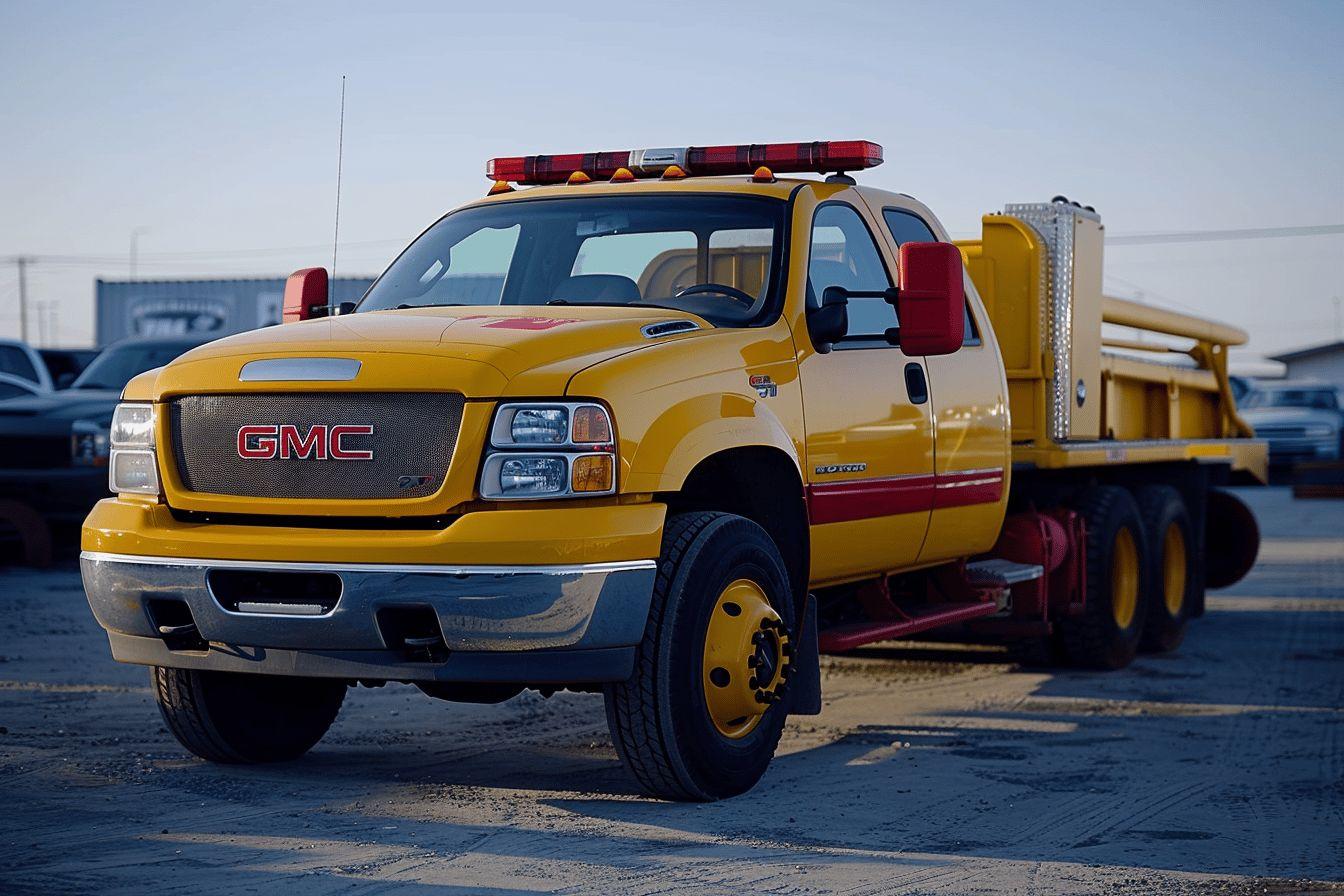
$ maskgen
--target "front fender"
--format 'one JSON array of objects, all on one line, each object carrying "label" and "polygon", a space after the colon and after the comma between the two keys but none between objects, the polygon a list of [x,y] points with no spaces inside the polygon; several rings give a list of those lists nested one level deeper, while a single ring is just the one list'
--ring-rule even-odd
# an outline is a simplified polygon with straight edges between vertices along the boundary
[{"label": "front fender", "polygon": [[679,490],[693,469],[707,457],[730,448],[763,446],[776,448],[790,458],[803,479],[794,440],[776,414],[762,402],[737,394],[721,393],[698,396],[675,403],[653,419],[630,455],[625,490],[631,492],[670,492]]},{"label": "front fender", "polygon": [[778,449],[791,459],[802,480],[800,459],[804,457],[802,397],[792,336],[782,320],[769,328],[714,331],[695,338],[673,339],[608,360],[576,374],[567,391],[571,397],[599,397],[613,408],[621,461],[621,491],[625,493],[677,492],[698,463],[713,454],[732,448],[764,446]]}]

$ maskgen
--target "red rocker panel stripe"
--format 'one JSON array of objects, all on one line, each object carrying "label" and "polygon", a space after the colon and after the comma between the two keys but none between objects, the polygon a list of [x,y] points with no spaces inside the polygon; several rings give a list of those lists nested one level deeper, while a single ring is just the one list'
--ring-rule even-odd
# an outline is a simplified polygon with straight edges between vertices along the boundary
[{"label": "red rocker panel stripe", "polygon": [[915,475],[812,485],[807,488],[810,522],[815,525],[858,520],[938,509],[997,502],[1002,496],[1004,478],[1001,470],[956,471],[937,475]]}]

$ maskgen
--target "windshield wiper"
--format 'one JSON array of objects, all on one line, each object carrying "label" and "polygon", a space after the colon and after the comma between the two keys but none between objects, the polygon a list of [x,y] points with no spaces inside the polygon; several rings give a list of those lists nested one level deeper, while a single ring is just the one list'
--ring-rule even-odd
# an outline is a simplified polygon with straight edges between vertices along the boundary
[{"label": "windshield wiper", "polygon": [[446,307],[466,307],[466,303],[452,302],[445,302],[441,303],[434,303],[416,304],[402,303],[396,306],[395,310],[403,310],[419,308]]}]

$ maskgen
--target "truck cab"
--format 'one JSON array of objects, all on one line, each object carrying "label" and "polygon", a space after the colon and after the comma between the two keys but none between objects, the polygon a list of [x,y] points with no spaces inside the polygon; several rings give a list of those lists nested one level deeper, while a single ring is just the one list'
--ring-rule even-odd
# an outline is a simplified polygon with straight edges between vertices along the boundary
[{"label": "truck cab", "polygon": [[[1094,663],[1122,666],[1139,646],[1154,574],[1139,509],[1072,469],[1053,475],[1050,437],[1015,438],[1013,381],[976,273],[1012,322],[1045,284],[1029,276],[1015,293],[999,280],[1027,264],[1046,271],[1047,240],[956,247],[931,210],[907,196],[860,186],[847,173],[881,162],[880,146],[853,141],[493,159],[489,195],[438,219],[393,262],[356,307],[329,307],[324,270],[296,272],[286,291],[287,325],[222,338],[130,382],[112,425],[111,497],[84,524],[82,566],[87,595],[118,660],[150,666],[165,719],[187,749],[216,762],[292,759],[318,742],[350,685],[405,681],[440,699],[498,702],[526,688],[602,690],[617,750],[646,791],[665,798],[707,800],[742,792],[765,772],[788,714],[820,711],[818,651],[970,622],[1045,638],[1074,626],[1075,654],[1105,636]],[[1084,491],[1106,514],[1107,553],[1088,559],[1084,516],[1068,503]],[[1089,562],[1110,577],[1083,632]],[[1185,626],[1195,585],[1181,582],[1170,623]],[[1168,459],[1185,463],[1217,452],[1183,447]],[[1052,387],[1041,381],[1018,389],[1029,404]],[[1197,563],[1204,534],[1181,525]],[[1036,483],[1030,493],[1014,492],[1015,467]]]}]

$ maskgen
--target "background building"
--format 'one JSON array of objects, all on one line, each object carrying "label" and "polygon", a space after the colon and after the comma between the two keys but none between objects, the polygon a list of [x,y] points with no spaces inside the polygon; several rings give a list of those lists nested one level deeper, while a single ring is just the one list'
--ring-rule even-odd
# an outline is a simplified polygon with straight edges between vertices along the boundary
[{"label": "background building", "polygon": [[1344,396],[1344,341],[1338,341],[1304,348],[1271,356],[1271,360],[1278,361],[1284,364],[1286,369],[1286,378],[1315,380],[1334,385]]},{"label": "background building", "polygon": [[[269,278],[193,280],[95,280],[95,338],[98,348],[129,336],[160,336],[205,333],[218,337],[280,323],[285,277]],[[334,302],[357,301],[373,282],[373,277],[345,277],[332,281]]]}]

